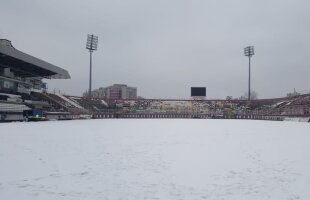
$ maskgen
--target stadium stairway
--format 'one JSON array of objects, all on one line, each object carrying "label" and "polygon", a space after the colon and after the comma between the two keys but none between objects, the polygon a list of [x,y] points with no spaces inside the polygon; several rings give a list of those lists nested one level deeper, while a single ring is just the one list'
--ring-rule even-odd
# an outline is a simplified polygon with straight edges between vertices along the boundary
[{"label": "stadium stairway", "polygon": [[68,108],[59,101],[58,101],[46,93],[43,93],[33,92],[32,95],[39,99],[46,101],[51,105],[52,109],[56,110],[57,111],[68,111]]},{"label": "stadium stairway", "polygon": [[58,94],[45,93],[44,95],[48,97],[52,100],[59,104],[63,107],[69,112],[75,114],[88,114],[89,112],[89,111],[85,109],[81,106],[71,100],[70,100],[62,95]]}]

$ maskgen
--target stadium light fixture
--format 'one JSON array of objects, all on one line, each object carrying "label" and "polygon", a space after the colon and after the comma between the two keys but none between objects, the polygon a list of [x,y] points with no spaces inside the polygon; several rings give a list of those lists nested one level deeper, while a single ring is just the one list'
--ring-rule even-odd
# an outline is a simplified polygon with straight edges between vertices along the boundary
[{"label": "stadium light fixture", "polygon": [[90,72],[89,85],[89,89],[88,96],[91,97],[92,85],[92,52],[97,50],[98,42],[98,36],[94,36],[93,34],[88,34],[86,46],[86,49],[88,49],[90,53]]},{"label": "stadium light fixture", "polygon": [[248,46],[244,48],[244,55],[248,57],[249,57],[249,73],[248,88],[248,101],[252,100],[251,99],[251,79],[250,81],[251,75],[250,67],[251,65],[251,58],[254,54],[254,46]]}]

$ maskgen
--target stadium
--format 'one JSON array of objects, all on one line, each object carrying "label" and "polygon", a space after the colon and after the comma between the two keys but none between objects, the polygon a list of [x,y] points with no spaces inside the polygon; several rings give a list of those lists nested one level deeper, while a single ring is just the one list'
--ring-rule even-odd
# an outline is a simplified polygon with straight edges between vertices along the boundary
[{"label": "stadium", "polygon": [[185,100],[175,99],[115,99],[84,97],[57,94],[49,93],[42,79],[69,79],[70,75],[67,71],[30,55],[24,53],[14,48],[10,40],[2,39],[0,42],[0,108],[0,121],[4,122],[8,121],[57,120],[91,118],[97,119],[98,118],[209,118],[232,119],[249,119],[272,120],[281,121],[290,118],[297,118],[305,121],[309,121],[310,113],[310,93],[292,95],[288,97],[268,99],[246,100],[220,99],[207,100],[203,99],[189,99]]},{"label": "stadium", "polygon": [[69,72],[61,68],[14,48],[11,41],[2,39],[0,43],[0,122],[24,122],[18,123],[0,123],[0,199],[75,199],[109,199],[113,200],[126,199],[130,200],[145,199],[260,199],[288,199],[292,200],[309,199],[310,195],[308,188],[310,184],[309,161],[309,123],[287,122],[281,121],[290,121],[310,122],[310,93],[300,93],[280,98],[247,100],[233,99],[207,99],[203,98],[181,99],[121,99],[86,97],[60,94],[48,92],[44,79],[70,79]]},{"label": "stadium", "polygon": [[74,0],[32,0],[27,1],[9,0],[0,3],[0,200],[310,200],[310,55],[310,1],[275,1],[157,0],[96,0],[92,1]]}]

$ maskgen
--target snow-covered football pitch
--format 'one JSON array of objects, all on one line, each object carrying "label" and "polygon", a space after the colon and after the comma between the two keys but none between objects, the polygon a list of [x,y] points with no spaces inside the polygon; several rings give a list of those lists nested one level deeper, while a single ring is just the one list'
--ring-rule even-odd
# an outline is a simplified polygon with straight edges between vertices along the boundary
[{"label": "snow-covered football pitch", "polygon": [[10,123],[0,124],[0,200],[7,200],[76,200],[140,200],[144,199],[185,200],[203,199],[218,200],[263,200],[268,199],[279,200],[310,199],[310,123],[239,120],[141,119],[105,119],[103,120],[84,120],[29,123]]}]

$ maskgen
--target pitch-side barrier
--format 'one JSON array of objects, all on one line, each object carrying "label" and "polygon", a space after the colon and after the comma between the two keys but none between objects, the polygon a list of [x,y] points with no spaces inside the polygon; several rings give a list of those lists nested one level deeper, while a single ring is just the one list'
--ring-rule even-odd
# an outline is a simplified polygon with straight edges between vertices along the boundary
[{"label": "pitch-side barrier", "polygon": [[145,114],[110,114],[100,113],[98,114],[94,114],[93,113],[92,118],[98,119],[111,118],[116,118],[129,119],[127,118],[136,119],[165,119],[240,119],[261,120],[283,121],[285,118],[285,116],[273,116],[253,115],[234,115],[230,116],[222,115],[200,114],[149,114],[151,113]]}]

